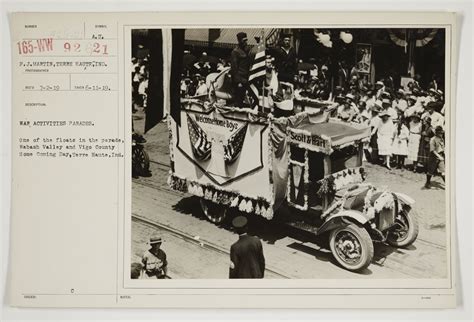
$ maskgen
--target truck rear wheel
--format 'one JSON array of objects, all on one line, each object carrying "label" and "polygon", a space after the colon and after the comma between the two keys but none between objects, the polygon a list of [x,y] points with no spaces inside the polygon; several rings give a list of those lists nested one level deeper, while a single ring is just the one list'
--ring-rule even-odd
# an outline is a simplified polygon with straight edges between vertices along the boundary
[{"label": "truck rear wheel", "polygon": [[200,201],[201,208],[204,214],[208,220],[216,224],[218,224],[222,223],[226,219],[228,211],[228,208],[226,207],[212,202],[201,198]]},{"label": "truck rear wheel", "polygon": [[374,253],[373,243],[371,237],[365,229],[355,224],[349,224],[348,226],[337,228],[331,231],[329,241],[331,251],[334,257],[341,266],[350,271],[359,271],[369,266],[372,260]]},{"label": "truck rear wheel", "polygon": [[404,209],[400,211],[396,217],[395,222],[397,224],[396,228],[390,231],[387,237],[387,243],[392,246],[397,247],[405,247],[412,244],[416,240],[419,230],[419,225],[417,220],[416,213],[413,209]]}]

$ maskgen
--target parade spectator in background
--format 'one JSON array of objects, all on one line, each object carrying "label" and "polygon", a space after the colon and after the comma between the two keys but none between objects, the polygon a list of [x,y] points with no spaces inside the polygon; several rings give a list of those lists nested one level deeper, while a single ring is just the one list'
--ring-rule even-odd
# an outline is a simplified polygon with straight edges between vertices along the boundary
[{"label": "parade spectator in background", "polygon": [[374,104],[374,106],[371,110],[371,118],[369,122],[369,125],[371,129],[371,134],[370,141],[369,145],[370,149],[368,152],[370,152],[370,156],[368,159],[373,163],[378,163],[378,149],[377,140],[378,134],[377,134],[379,126],[381,122],[379,115],[380,110],[381,106],[381,102],[377,100]]},{"label": "parade spectator in background", "polygon": [[430,152],[430,140],[434,135],[434,129],[431,124],[431,117],[426,117],[422,119],[422,129],[419,149],[418,154],[418,165],[423,166],[424,170],[427,171],[428,160]]},{"label": "parade spectator in background", "polygon": [[234,93],[234,102],[236,106],[243,106],[247,88],[248,86],[248,80],[250,67],[251,63],[251,59],[249,55],[249,51],[247,34],[243,32],[240,32],[237,34],[238,46],[234,48],[231,54],[231,71],[233,89]]},{"label": "parade spectator in background", "polygon": [[390,159],[392,152],[392,146],[395,133],[395,128],[393,123],[390,118],[390,114],[386,111],[380,113],[381,122],[379,124],[377,131],[377,140],[378,152],[379,156],[384,157],[384,165],[389,169],[391,169],[390,163]]},{"label": "parade spectator in background", "polygon": [[273,50],[272,55],[275,59],[275,67],[278,74],[278,77],[281,82],[286,82],[293,83],[297,74],[297,58],[295,49],[291,45],[291,36],[288,34],[284,34],[282,37],[282,41],[281,45]]},{"label": "parade spectator in background", "polygon": [[444,131],[441,126],[437,126],[435,130],[435,135],[430,140],[430,153],[428,162],[428,166],[426,179],[425,188],[429,189],[431,186],[431,180],[432,176],[439,174],[445,182],[445,156],[444,152],[445,148],[444,135]]},{"label": "parade spectator in background", "polygon": [[393,101],[392,103],[392,107],[397,110],[398,113],[404,113],[408,107],[408,103],[405,96],[405,92],[404,90],[400,88],[396,93],[396,97]]},{"label": "parade spectator in background", "polygon": [[376,92],[375,97],[377,99],[381,99],[382,97],[382,93],[385,92],[385,86],[383,82],[379,80],[379,81],[376,82],[375,87]]},{"label": "parade spectator in background", "polygon": [[409,128],[408,149],[408,159],[413,165],[413,170],[416,171],[418,159],[418,153],[420,144],[422,128],[421,117],[415,113],[410,116]]},{"label": "parade spectator in background", "polygon": [[371,117],[371,113],[367,110],[366,105],[366,103],[362,98],[359,102],[358,107],[359,113],[356,117],[355,121],[358,123],[369,126],[369,122]]},{"label": "parade spectator in background", "polygon": [[436,102],[429,102],[426,106],[426,111],[422,116],[423,119],[427,117],[431,118],[431,125],[434,129],[438,126],[443,126],[444,124],[444,117],[439,113],[435,111]]},{"label": "parade spectator in background", "polygon": [[392,121],[394,121],[398,119],[398,115],[397,111],[393,108],[392,109],[392,104],[388,98],[383,98],[382,103],[382,109],[388,113]]},{"label": "parade spectator in background", "polygon": [[401,118],[396,126],[396,132],[392,147],[392,152],[395,157],[396,161],[396,165],[398,169],[403,169],[406,156],[408,155],[408,145],[409,131],[407,127],[404,122]]}]

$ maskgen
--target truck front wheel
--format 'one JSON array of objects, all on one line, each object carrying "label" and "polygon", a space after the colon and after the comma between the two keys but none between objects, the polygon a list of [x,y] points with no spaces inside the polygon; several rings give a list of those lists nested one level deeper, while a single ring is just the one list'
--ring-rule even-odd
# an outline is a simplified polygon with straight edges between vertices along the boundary
[{"label": "truck front wheel", "polygon": [[373,243],[371,237],[365,229],[355,224],[352,223],[344,227],[337,228],[331,231],[329,241],[331,251],[334,257],[341,266],[350,271],[359,271],[369,266],[372,260],[374,253]]}]

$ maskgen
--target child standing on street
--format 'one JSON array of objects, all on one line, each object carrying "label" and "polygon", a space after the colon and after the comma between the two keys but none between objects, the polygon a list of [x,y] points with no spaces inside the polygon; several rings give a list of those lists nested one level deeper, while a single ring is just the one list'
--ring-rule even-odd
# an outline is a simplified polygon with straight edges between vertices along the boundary
[{"label": "child standing on street", "polygon": [[441,126],[437,126],[435,130],[435,136],[430,139],[430,153],[428,161],[428,168],[426,180],[425,188],[429,189],[431,186],[431,180],[432,176],[439,174],[445,182],[445,156],[444,151],[445,147],[444,136],[444,131]]},{"label": "child standing on street", "polygon": [[409,131],[407,127],[404,123],[404,119],[400,119],[396,127],[396,133],[395,138],[393,142],[392,148],[392,152],[396,160],[396,165],[398,169],[402,169],[404,166],[405,159],[408,154],[408,143]]}]

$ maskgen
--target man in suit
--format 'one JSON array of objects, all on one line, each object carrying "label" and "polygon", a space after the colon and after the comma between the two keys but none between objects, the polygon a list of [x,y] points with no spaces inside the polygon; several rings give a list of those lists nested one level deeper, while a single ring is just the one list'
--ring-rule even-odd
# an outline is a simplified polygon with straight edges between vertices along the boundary
[{"label": "man in suit", "polygon": [[247,234],[247,219],[242,216],[238,216],[231,222],[239,236],[239,240],[232,245],[230,251],[230,263],[229,278],[233,279],[236,278],[264,278],[265,262],[261,241],[258,238]]}]

